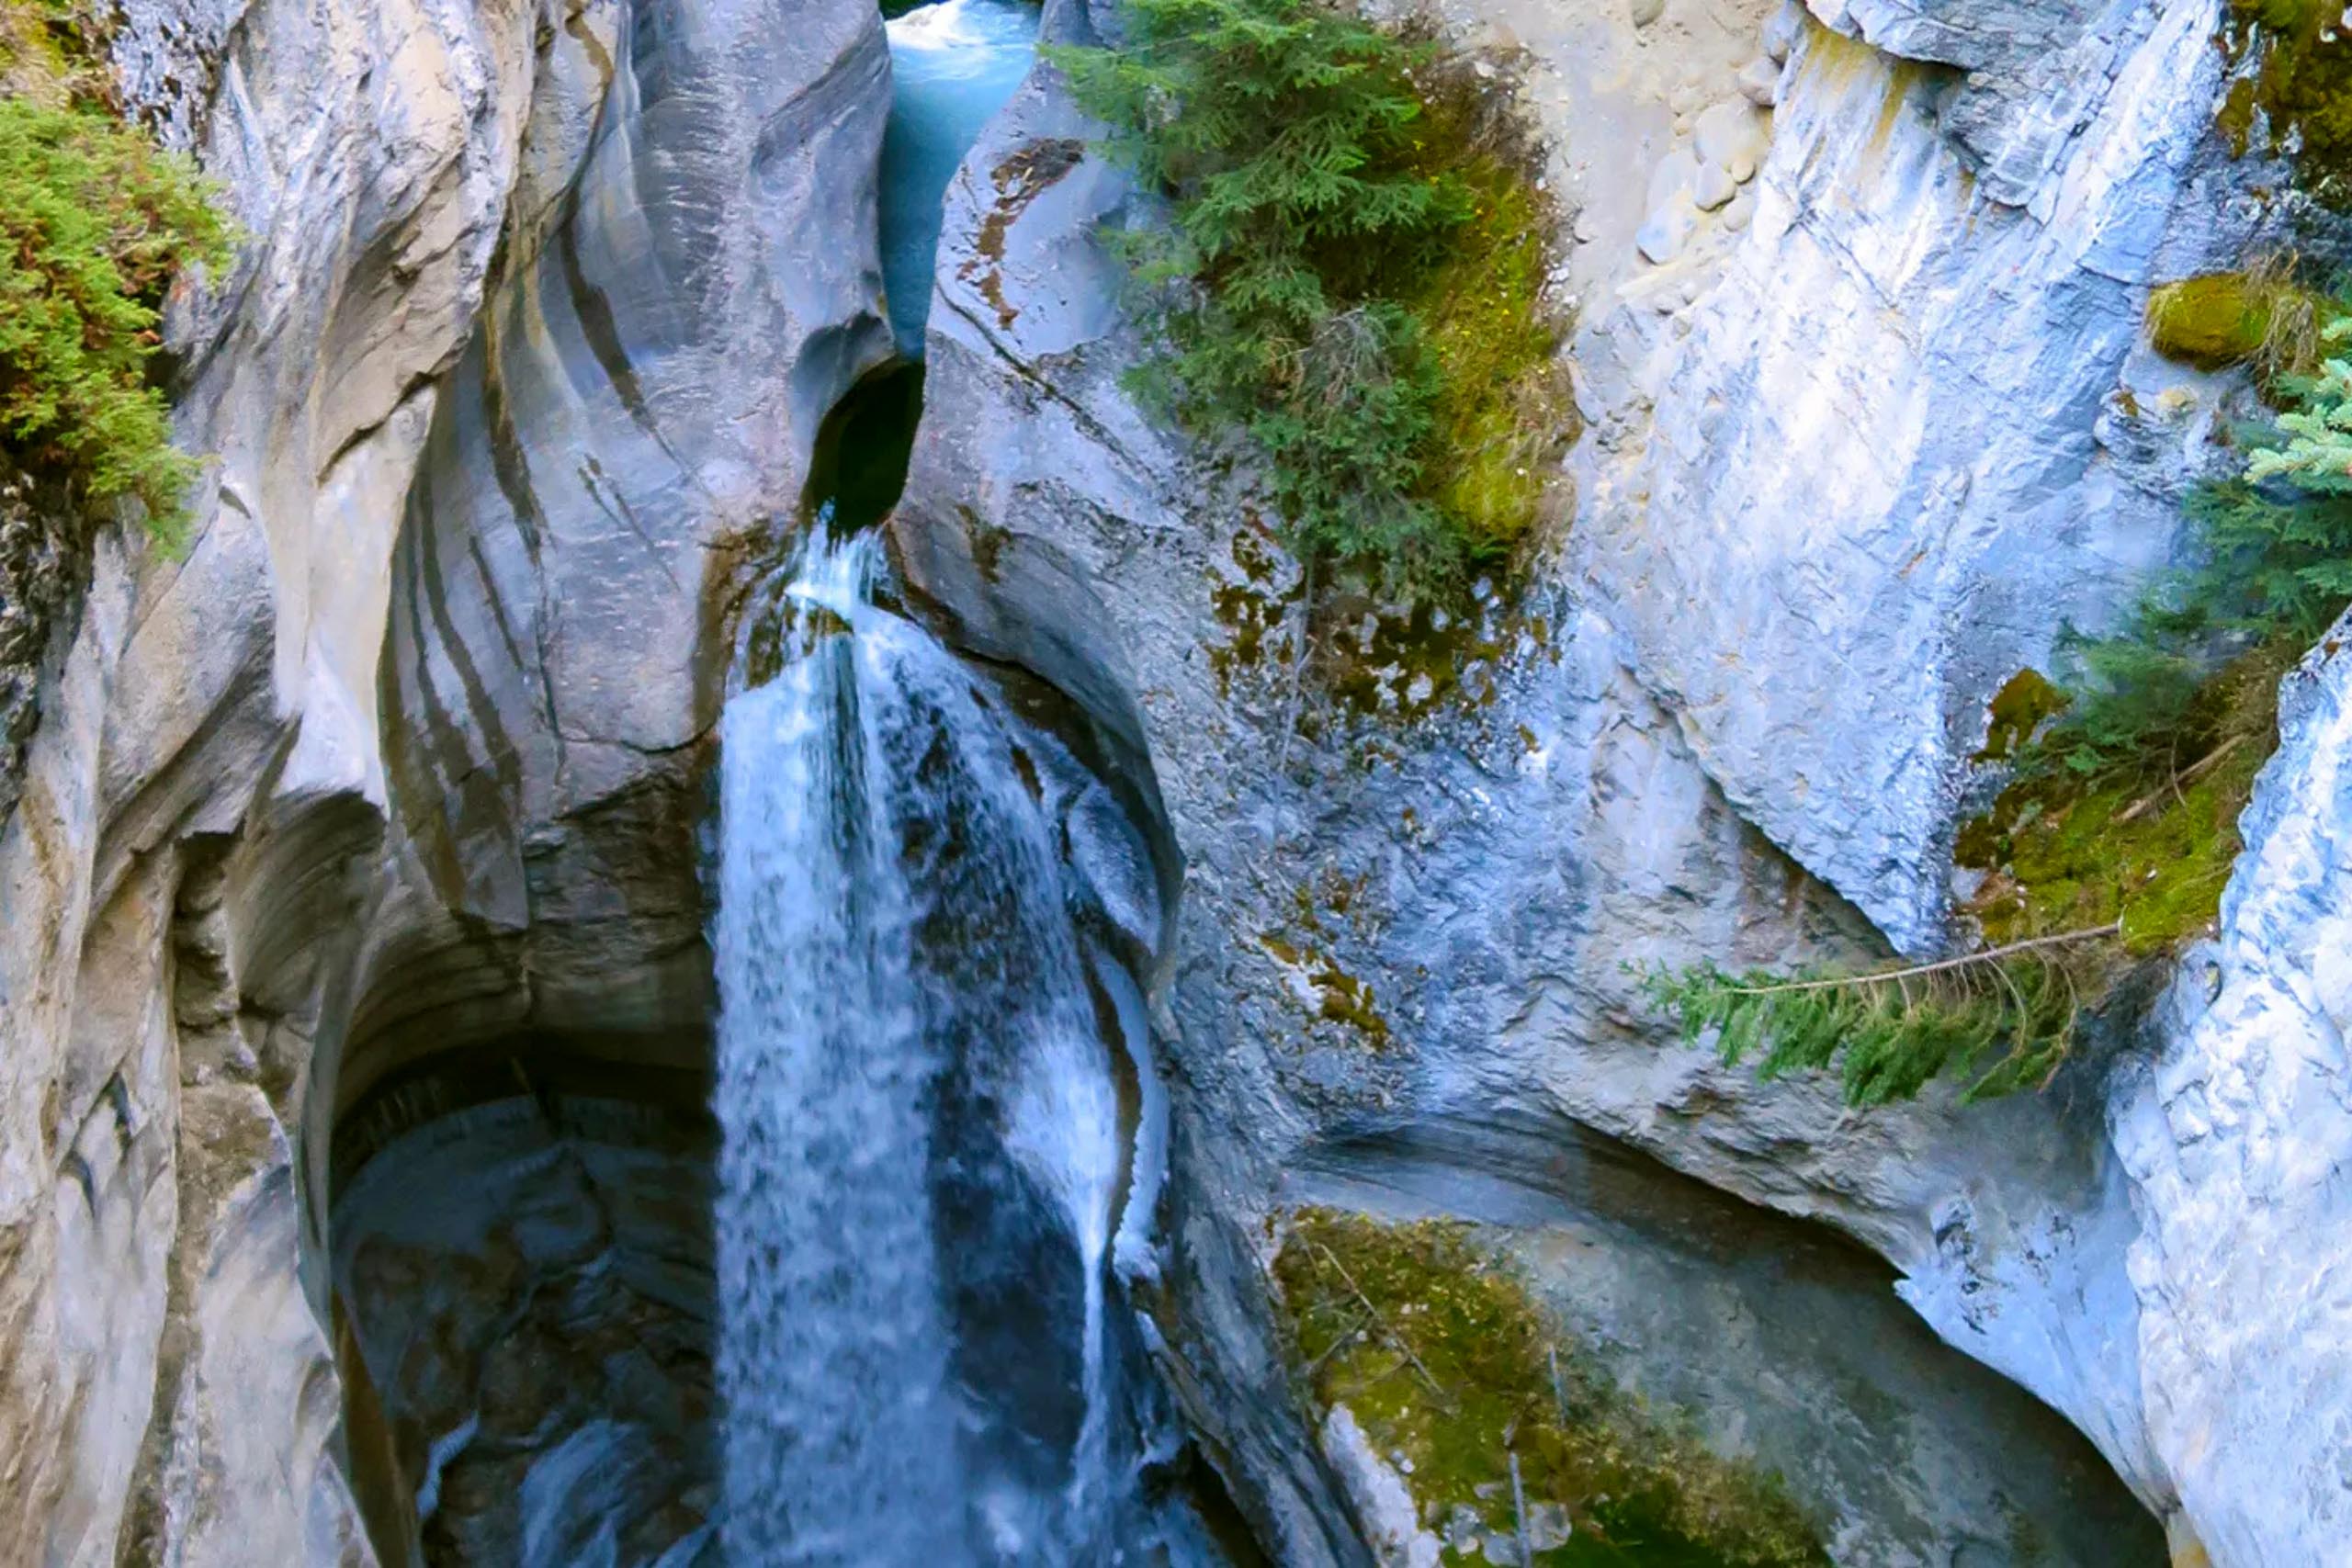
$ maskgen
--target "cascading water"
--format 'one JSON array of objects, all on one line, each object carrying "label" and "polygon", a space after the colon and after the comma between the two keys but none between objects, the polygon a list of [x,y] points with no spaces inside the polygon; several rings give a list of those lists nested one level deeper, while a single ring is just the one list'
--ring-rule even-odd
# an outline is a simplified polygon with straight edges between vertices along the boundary
[{"label": "cascading water", "polygon": [[[1142,1472],[1166,1457],[1132,1322],[1112,1311],[1114,1272],[1149,1267],[1147,1232],[1162,1155],[1140,1002],[1128,965],[1156,942],[1157,885],[1140,841],[1102,862],[1140,868],[1135,887],[1108,888],[1061,852],[1070,834],[1100,846],[1133,828],[1104,828],[1106,792],[1058,740],[1015,719],[1003,698],[918,625],[875,603],[876,536],[832,537],[830,502],[798,558],[752,607],[722,721],[717,899],[719,1349],[725,1458],[721,1540],[732,1565],[1207,1563],[1219,1561],[1183,1506],[1147,1502]],[[944,192],[965,152],[1029,67],[1038,14],[1020,0],[943,0],[889,23],[896,94],[883,160],[882,246],[894,328],[906,353],[919,353]],[[862,447],[820,454],[820,477],[862,525],[887,509],[914,409],[901,373],[842,411],[836,428]]]},{"label": "cascading water", "polygon": [[1121,1409],[1105,1304],[1114,1213],[1126,1159],[1114,1070],[1048,812],[1077,768],[1043,736],[1015,728],[969,671],[922,629],[869,601],[874,541],[830,542],[820,532],[740,662],[770,680],[735,694],[723,713],[718,919],[720,1380],[727,1406],[725,1542],[732,1563],[1109,1562],[1159,1534],[1136,1496],[1136,1442]]},{"label": "cascading water", "polygon": [[881,220],[885,284],[893,326],[902,354],[920,356],[933,288],[933,266],[941,228],[943,198],[955,172],[984,126],[1017,87],[1030,68],[1038,28],[1038,7],[1025,0],[944,0],[909,10],[887,23],[895,86],[881,164]]}]

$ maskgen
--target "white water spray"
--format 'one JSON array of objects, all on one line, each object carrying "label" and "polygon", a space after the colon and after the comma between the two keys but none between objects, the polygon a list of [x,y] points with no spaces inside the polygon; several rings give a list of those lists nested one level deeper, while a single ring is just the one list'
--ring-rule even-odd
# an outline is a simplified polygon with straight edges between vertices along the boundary
[{"label": "white water spray", "polygon": [[921,628],[867,602],[871,541],[837,547],[817,542],[783,596],[775,678],[731,699],[722,720],[720,870],[715,940],[718,986],[720,1382],[727,1405],[725,1540],[739,1564],[1106,1562],[1127,1486],[1113,1473],[1105,1324],[1106,1266],[1122,1151],[1112,1073],[1035,773],[974,677]]}]

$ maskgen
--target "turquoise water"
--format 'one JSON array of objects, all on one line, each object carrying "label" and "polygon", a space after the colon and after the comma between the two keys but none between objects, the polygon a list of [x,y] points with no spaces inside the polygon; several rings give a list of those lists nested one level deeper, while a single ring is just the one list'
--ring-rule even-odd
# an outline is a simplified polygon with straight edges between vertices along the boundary
[{"label": "turquoise water", "polygon": [[1022,0],[945,0],[909,11],[887,22],[895,87],[881,160],[880,230],[885,282],[892,327],[901,353],[919,357],[930,304],[944,197],[957,167],[986,124],[1024,78],[1035,54],[1039,8]]}]

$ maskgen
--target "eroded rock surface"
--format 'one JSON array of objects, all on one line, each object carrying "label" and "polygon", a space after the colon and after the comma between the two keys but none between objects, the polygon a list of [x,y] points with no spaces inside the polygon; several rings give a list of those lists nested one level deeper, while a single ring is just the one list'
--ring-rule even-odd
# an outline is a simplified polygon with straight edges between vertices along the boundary
[{"label": "eroded rock surface", "polygon": [[[1886,1259],[1925,1324],[2070,1419],[2175,1537],[2221,1564],[2325,1561],[2336,1542],[2351,1388],[2335,1374],[2342,1006],[2333,968],[2342,671],[2315,667],[2256,808],[2219,945],[2185,969],[2146,1071],[2081,1069],[2039,1100],[1846,1114],[1819,1082],[1764,1086],[1668,1043],[1625,964],[1845,956],[1935,943],[1955,795],[1990,692],[2074,619],[2095,625],[2160,560],[2234,385],[2163,367],[2138,342],[2150,282],[2236,261],[2269,220],[2214,134],[2216,0],[1939,0],[1928,6],[1451,0],[1455,35],[1509,51],[1553,152],[1584,414],[1577,521],[1521,597],[1437,622],[1306,586],[1236,477],[1142,416],[1118,385],[1139,348],[1097,224],[1151,220],[1046,72],[1000,118],[950,192],[922,436],[894,536],[910,581],[978,656],[1028,669],[1080,703],[1135,799],[1153,773],[1190,870],[1157,1017],[1177,1077],[1158,1336],[1162,1369],[1261,1539],[1286,1564],[1367,1562],[1365,1505],[1295,1410],[1264,1290],[1262,1212],[1337,1142],[1408,1124],[1455,1126],[1432,1206],[1472,1207],[1448,1173],[1510,1128],[1575,1122],[1746,1200],[1838,1229]],[[79,614],[0,646],[10,731],[31,669],[40,712],[0,845],[0,1468],[11,1483],[0,1563],[411,1562],[429,1528],[503,1553],[535,1518],[555,1562],[607,1524],[634,1549],[695,1538],[693,1258],[650,1252],[674,1216],[598,1213],[597,1154],[531,1097],[450,1119],[512,1212],[413,1209],[392,1167],[333,1214],[336,1117],[431,1058],[540,1032],[624,1072],[686,1066],[708,996],[693,837],[730,612],[763,524],[797,502],[819,420],[888,347],[870,233],[884,48],[870,6],[766,0],[128,0],[119,61],[134,106],[222,178],[252,239],[235,273],[175,302],[188,442],[216,454],[184,558],[103,534]],[[546,1393],[483,1348],[481,1323],[526,1324],[549,1359],[630,1387],[655,1359],[676,1403],[628,1431]],[[1989,1550],[1940,1500],[1891,1505],[1920,1556]],[[1049,35],[1092,36],[1108,6],[1053,0]],[[401,1300],[391,1314],[334,1312],[334,1284]],[[1630,1334],[1629,1294],[1562,1301]],[[659,1496],[605,1484],[650,1445]],[[1860,1511],[1868,1489],[1825,1461],[1824,1498]],[[684,1166],[628,1179],[692,1207]],[[1940,1349],[1888,1353],[1915,1382]],[[1666,1268],[1644,1242],[1616,1278]]]},{"label": "eroded rock surface", "polygon": [[[1233,479],[1143,417],[1117,389],[1139,351],[1096,228],[1150,220],[1150,209],[1090,152],[1039,193],[1012,176],[1088,130],[1045,73],[1007,109],[953,187],[930,335],[929,417],[894,529],[911,577],[956,615],[972,647],[1081,689],[1090,672],[1133,683],[1189,873],[1162,1028],[1181,1077],[1170,1248],[1182,1311],[1168,1348],[1266,1535],[1294,1561],[1354,1560],[1329,1526],[1345,1491],[1285,1408],[1263,1346],[1253,1224],[1284,1169],[1324,1136],[1447,1113],[1477,1123],[1520,1109],[1566,1115],[1736,1195],[1838,1228],[1894,1263],[1897,1292],[1939,1334],[2071,1419],[2181,1544],[2199,1536],[2196,1450],[2170,1438],[2141,1319],[2151,1193],[2113,1120],[2132,1096],[2087,1061],[2041,1096],[1962,1111],[1945,1100],[1853,1116],[1818,1082],[1763,1086],[1674,1044],[1637,998],[1627,963],[1791,963],[1938,942],[1957,796],[1990,693],[2074,621],[2096,626],[2172,547],[2179,496],[2212,459],[2208,437],[2235,389],[2156,362],[2138,342],[2148,284],[2233,257],[2256,235],[2257,166],[2230,163],[2214,136],[2213,9],[2198,2],[2032,18],[2051,48],[1970,59],[1965,81],[1841,13],[1755,12],[1747,39],[1721,16],[1496,4],[1448,6],[1458,37],[1515,49],[1564,193],[1586,439],[1577,456],[1577,522],[1522,597],[1442,625],[1326,595],[1301,669],[1304,585]],[[1699,126],[1722,92],[1770,123],[1754,186],[1712,212],[1698,201]],[[1642,254],[1651,166],[1689,156],[1688,228],[1666,264]],[[2018,88],[2063,49],[2099,58],[2064,119]],[[2248,1526],[2214,1561],[2290,1561],[2290,1533]],[[1621,113],[1642,138],[1639,161],[1589,148]],[[1912,1547],[1948,1554],[1975,1539],[1949,1518]],[[1100,20],[1065,4],[1047,28],[1083,38]],[[2239,1473],[2273,1510],[2302,1506]],[[1730,170],[1721,125],[1704,152]]]},{"label": "eroded rock surface", "polygon": [[2345,1464],[2352,1441],[2352,1358],[2346,1348],[2348,1294],[2338,1243],[2346,1227],[2343,1173],[2352,1156],[2352,1104],[2345,1052],[2352,887],[2345,826],[2352,819],[2352,676],[2340,624],[2282,691],[2281,747],[2264,773],[2242,825],[2246,847],[2224,900],[2219,940],[2186,959],[2160,1019],[2161,1052],[2119,1099],[2113,1129],[2142,1224],[2127,1261],[2139,1308],[2140,1355],[2151,1438],[2214,1562],[2323,1562],[2341,1551],[2352,1508]]},{"label": "eroded rock surface", "polygon": [[731,542],[797,497],[821,414],[886,345],[870,222],[887,55],[869,5],[532,0],[337,6],[301,0],[132,0],[120,13],[117,61],[131,107],[218,176],[249,237],[233,272],[174,301],[183,437],[209,465],[186,555],[164,559],[119,529],[103,533],[71,642],[40,650],[40,709],[15,813],[0,832],[0,1467],[11,1479],[0,1562],[362,1563],[407,1547],[365,1534],[334,1443],[342,1410],[322,1273],[297,1269],[324,1248],[334,1115],[386,1068],[519,1021],[587,1013],[622,1059],[661,1059],[674,1021],[698,1027],[707,987],[693,886],[695,744],[714,715]]},{"label": "eroded rock surface", "polygon": [[[701,1104],[707,1085],[690,1076],[660,1105],[639,1080],[635,1100],[603,1098],[582,1085],[535,1079],[528,1050],[472,1079],[420,1078],[377,1100],[362,1122],[374,1145],[340,1190],[334,1213],[336,1313],[351,1336],[348,1374],[373,1386],[371,1408],[351,1419],[359,1495],[381,1540],[410,1528],[429,1560],[560,1568],[598,1558],[632,1562],[715,1561],[718,1464],[713,1367],[716,1302],[711,1224],[714,1131]],[[505,1094],[467,1104],[478,1091]]]}]

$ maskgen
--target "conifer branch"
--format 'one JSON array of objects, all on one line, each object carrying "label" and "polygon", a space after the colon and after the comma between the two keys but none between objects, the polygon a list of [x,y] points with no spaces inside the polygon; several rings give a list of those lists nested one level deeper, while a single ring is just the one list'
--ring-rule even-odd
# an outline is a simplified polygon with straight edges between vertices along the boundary
[{"label": "conifer branch", "polygon": [[1728,986],[1721,988],[1727,995],[1758,997],[1831,989],[1891,981],[1895,982],[1986,964],[2031,951],[2120,935],[2123,924],[2120,918],[2106,924],[2019,941],[1991,949],[1951,958],[1897,968],[1757,986]]}]

